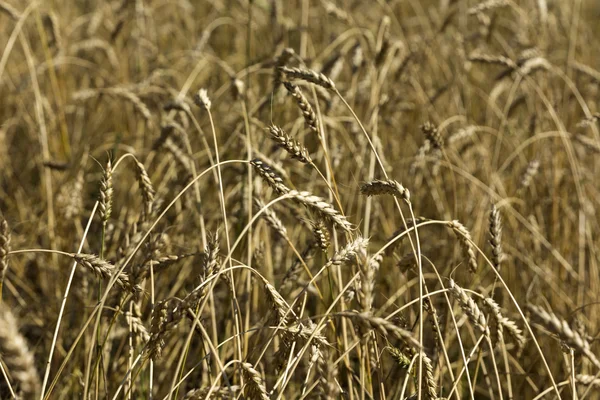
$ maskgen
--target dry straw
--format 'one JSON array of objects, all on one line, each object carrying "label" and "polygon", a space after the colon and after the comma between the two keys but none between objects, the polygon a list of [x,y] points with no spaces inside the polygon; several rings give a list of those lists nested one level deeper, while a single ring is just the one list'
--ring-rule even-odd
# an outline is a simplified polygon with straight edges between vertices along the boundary
[{"label": "dry straw", "polygon": [[268,129],[271,139],[276,142],[278,146],[282,148],[287,152],[295,159],[303,163],[308,163],[312,162],[310,155],[307,149],[297,141],[293,139],[281,128],[272,124]]},{"label": "dry straw", "polygon": [[0,304],[0,361],[4,364],[7,371],[12,380],[11,384],[14,390],[21,395],[23,399],[34,399],[39,392],[40,388],[40,382],[38,374],[35,368],[34,357],[25,339],[18,329],[17,321],[8,307],[4,305]]}]

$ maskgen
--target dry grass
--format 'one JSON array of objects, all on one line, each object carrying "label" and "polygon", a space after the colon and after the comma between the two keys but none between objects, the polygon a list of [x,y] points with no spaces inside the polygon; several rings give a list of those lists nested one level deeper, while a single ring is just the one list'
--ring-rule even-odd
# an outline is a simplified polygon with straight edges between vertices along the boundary
[{"label": "dry grass", "polygon": [[600,7],[596,0],[459,0],[347,1],[317,0],[191,1],[186,0],[32,1],[0,0],[0,339],[0,398],[47,399],[407,399],[599,399],[600,210]]}]

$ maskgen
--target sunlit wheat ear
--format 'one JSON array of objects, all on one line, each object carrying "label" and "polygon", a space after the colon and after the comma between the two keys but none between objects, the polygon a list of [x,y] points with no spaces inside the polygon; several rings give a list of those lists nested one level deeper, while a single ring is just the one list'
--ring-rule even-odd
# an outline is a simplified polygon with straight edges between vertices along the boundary
[{"label": "sunlit wheat ear", "polygon": [[319,219],[315,222],[312,221],[313,235],[317,244],[322,251],[326,252],[329,247],[330,243],[330,235],[329,231],[327,227],[323,222],[323,221]]},{"label": "sunlit wheat ear", "polygon": [[474,53],[468,56],[468,61],[486,64],[492,64],[501,65],[513,69],[517,68],[517,64],[511,59],[507,57],[503,56],[498,56],[479,53]]},{"label": "sunlit wheat ear", "polygon": [[434,376],[434,369],[432,361],[427,354],[423,351],[421,351],[422,358],[423,362],[424,372],[424,378],[422,384],[422,389],[426,399],[431,400],[435,400],[439,399],[438,395],[437,384],[436,380]]},{"label": "sunlit wheat ear", "polygon": [[420,347],[419,341],[413,337],[412,333],[395,325],[390,321],[380,317],[374,317],[371,313],[365,312],[361,313],[352,311],[347,311],[334,314],[333,315],[351,319],[360,325],[367,329],[374,329],[384,337],[390,335],[405,342],[412,347],[419,349]]},{"label": "sunlit wheat ear", "polygon": [[456,220],[447,223],[448,227],[452,229],[459,241],[467,257],[468,261],[469,271],[474,274],[477,270],[477,262],[475,252],[475,248],[473,244],[470,232],[466,228],[466,227]]},{"label": "sunlit wheat ear", "polygon": [[479,307],[473,299],[459,286],[451,279],[450,281],[449,290],[453,297],[459,304],[462,309],[467,315],[472,324],[477,327],[480,331],[484,333],[488,330],[485,316],[481,311]]},{"label": "sunlit wheat ear", "polygon": [[427,122],[421,126],[421,130],[426,138],[430,142],[433,149],[436,150],[442,150],[444,146],[443,140],[439,131],[432,123]]},{"label": "sunlit wheat ear", "polygon": [[203,108],[208,111],[211,109],[211,104],[212,104],[208,96],[208,94],[207,90],[203,88],[204,89],[200,89],[193,99],[196,105],[199,107]]},{"label": "sunlit wheat ear", "polygon": [[366,182],[360,185],[360,193],[367,196],[382,195],[391,195],[402,199],[409,204],[410,200],[410,194],[409,190],[405,188],[398,182],[394,180],[374,180],[369,182]]},{"label": "sunlit wheat ear", "polygon": [[352,231],[353,225],[329,203],[322,198],[305,191],[300,191],[292,190],[287,193],[288,197],[297,202],[305,206],[313,212],[317,214],[322,218],[330,221],[342,229],[348,232]]},{"label": "sunlit wheat ear", "polygon": [[254,198],[254,204],[256,213],[261,210],[263,211],[261,216],[273,230],[277,233],[280,238],[285,240],[288,236],[287,235],[287,230],[283,224],[272,208],[265,208],[265,204],[262,200],[258,198]]},{"label": "sunlit wheat ear", "polygon": [[183,314],[181,305],[182,301],[176,297],[158,301],[152,311],[152,315],[150,333],[150,338],[147,344],[146,349],[145,356],[154,360],[160,358],[164,347],[166,338],[170,331],[178,325],[182,318]]},{"label": "sunlit wheat ear", "polygon": [[139,317],[132,314],[126,311],[125,316],[127,325],[131,327],[131,332],[135,335],[140,339],[142,343],[146,343],[149,341],[150,337],[149,333],[147,329]]},{"label": "sunlit wheat ear", "polygon": [[525,171],[522,176],[519,187],[518,188],[517,193],[521,193],[530,186],[533,180],[539,171],[540,163],[538,159],[531,161],[527,166]]},{"label": "sunlit wheat ear", "polygon": [[[77,254],[72,254],[73,259],[80,265],[86,268],[95,274],[95,275],[105,279],[110,279],[117,271],[114,265],[111,264],[107,261],[99,258],[98,256],[91,254],[75,253]],[[122,271],[118,276],[116,283],[123,289],[133,293],[138,292],[142,289],[136,285],[132,285],[127,274]]]},{"label": "sunlit wheat ear", "polygon": [[287,194],[290,190],[283,182],[283,181],[279,175],[273,171],[271,167],[270,167],[260,159],[255,159],[249,162],[258,174],[276,193],[281,194]]},{"label": "sunlit wheat ear", "polygon": [[224,399],[231,398],[232,393],[234,395],[240,391],[240,387],[236,385],[232,385],[228,387],[226,386],[221,387],[217,386],[211,391],[211,387],[196,389],[187,392],[183,399],[184,400],[206,400],[208,395],[209,391],[211,392],[210,399]]},{"label": "sunlit wheat ear", "polygon": [[259,372],[255,369],[253,365],[249,363],[241,363],[245,380],[244,394],[246,395],[248,399],[270,400],[266,390],[264,382]]},{"label": "sunlit wheat ear", "polygon": [[136,159],[135,161],[136,167],[136,174],[139,184],[142,195],[144,210],[144,218],[148,218],[151,214],[155,195],[155,192],[151,181],[146,169],[142,163]]},{"label": "sunlit wheat ear", "polygon": [[507,6],[509,5],[509,1],[505,0],[487,0],[480,3],[468,9],[467,12],[468,15],[474,15],[493,10],[497,8]]},{"label": "sunlit wheat ear", "polygon": [[281,128],[272,124],[268,129],[270,134],[270,138],[275,142],[295,159],[303,163],[309,163],[312,161],[309,153],[307,149],[297,141],[293,139]]},{"label": "sunlit wheat ear", "polygon": [[577,124],[577,127],[587,127],[592,126],[595,122],[600,121],[600,113],[594,113],[589,117],[584,119]]},{"label": "sunlit wheat ear", "polygon": [[493,343],[502,343],[504,335],[503,334],[505,329],[508,334],[516,343],[519,349],[521,349],[525,346],[526,339],[521,329],[517,326],[515,322],[502,315],[500,306],[491,298],[486,298],[483,303],[484,307],[489,314],[489,318],[495,323],[495,330],[492,330],[492,335]]},{"label": "sunlit wheat ear", "polygon": [[283,82],[284,86],[290,94],[295,100],[303,116],[306,123],[315,134],[320,135],[319,127],[316,114],[313,109],[313,108],[298,86],[293,84],[289,82]]},{"label": "sunlit wheat ear", "polygon": [[[0,215],[0,273],[0,286],[1,288],[8,268],[8,255],[10,251],[10,247],[11,235],[9,227],[7,221]],[[1,291],[0,294],[1,297]]]},{"label": "sunlit wheat ear", "polygon": [[279,69],[286,65],[291,59],[295,54],[294,48],[284,48],[281,52],[276,58],[274,64],[274,88],[277,89],[282,82],[283,78],[283,72]]},{"label": "sunlit wheat ear", "polygon": [[327,89],[331,90],[335,90],[335,85],[333,81],[323,74],[309,69],[297,68],[283,67],[279,67],[279,71],[285,75],[289,79],[296,79],[305,81],[313,83]]},{"label": "sunlit wheat ear", "polygon": [[527,304],[527,309],[550,331],[554,334],[558,335],[568,346],[572,347],[582,353],[593,363],[596,368],[600,368],[600,361],[595,353],[591,350],[591,346],[587,339],[581,336],[576,330],[572,329],[566,321],[559,318],[554,314],[532,304]]},{"label": "sunlit wheat ear", "polygon": [[112,213],[113,194],[114,190],[113,187],[112,170],[112,166],[110,158],[107,162],[101,182],[100,187],[100,193],[99,212],[102,223],[105,224],[107,223]]},{"label": "sunlit wheat ear", "polygon": [[33,399],[39,394],[40,388],[40,382],[38,374],[35,368],[34,356],[30,350],[25,339],[18,329],[17,321],[10,310],[6,305],[0,304],[0,361],[5,366],[5,370],[11,378],[11,385],[16,392],[24,399]]},{"label": "sunlit wheat ear", "polygon": [[494,204],[492,206],[489,217],[489,225],[490,243],[492,247],[492,262],[496,270],[500,270],[501,263],[504,258],[504,255],[502,247],[502,224],[500,214],[498,210]]},{"label": "sunlit wheat ear", "polygon": [[583,385],[600,387],[600,378],[598,378],[594,375],[585,375],[579,374],[575,376],[575,380],[579,383]]}]

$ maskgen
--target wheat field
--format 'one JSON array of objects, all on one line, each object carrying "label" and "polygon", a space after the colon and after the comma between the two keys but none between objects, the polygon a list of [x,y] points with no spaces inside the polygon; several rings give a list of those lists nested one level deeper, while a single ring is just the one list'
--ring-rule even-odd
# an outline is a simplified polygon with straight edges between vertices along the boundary
[{"label": "wheat field", "polygon": [[0,0],[0,286],[0,399],[455,399],[600,399],[600,179],[600,4],[595,0],[36,0]]}]

